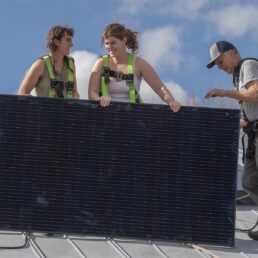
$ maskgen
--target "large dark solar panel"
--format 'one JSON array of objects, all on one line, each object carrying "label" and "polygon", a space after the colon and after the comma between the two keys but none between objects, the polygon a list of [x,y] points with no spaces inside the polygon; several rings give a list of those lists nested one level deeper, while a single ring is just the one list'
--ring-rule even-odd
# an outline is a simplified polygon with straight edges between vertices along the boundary
[{"label": "large dark solar panel", "polygon": [[137,238],[220,244],[232,246],[234,243],[235,198],[238,140],[239,111],[231,109],[219,109],[195,107],[183,107],[179,113],[172,113],[166,105],[134,105],[122,103],[116,103],[107,108],[102,108],[96,103],[80,100],[66,100],[0,95],[0,229],[5,230],[42,231],[87,234],[90,235]]}]

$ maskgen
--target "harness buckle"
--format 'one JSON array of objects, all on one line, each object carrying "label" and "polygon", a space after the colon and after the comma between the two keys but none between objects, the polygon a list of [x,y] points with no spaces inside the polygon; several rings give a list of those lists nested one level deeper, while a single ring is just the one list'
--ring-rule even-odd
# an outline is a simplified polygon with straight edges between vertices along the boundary
[{"label": "harness buckle", "polygon": [[248,133],[246,134],[253,132],[258,132],[258,121],[253,121],[255,122],[249,123],[241,129],[243,129],[243,132]]},{"label": "harness buckle", "polygon": [[63,89],[64,91],[64,83],[63,81],[51,80],[51,89],[52,87],[55,91],[58,98],[64,98]]},{"label": "harness buckle", "polygon": [[66,84],[66,88],[65,86],[67,93],[69,91],[73,91],[74,89],[74,83],[72,81],[68,81]]},{"label": "harness buckle", "polygon": [[255,132],[258,132],[258,121],[254,121],[252,130]]},{"label": "harness buckle", "polygon": [[116,72],[116,78],[120,80],[122,80],[124,75],[124,73],[122,72]]},{"label": "harness buckle", "polygon": [[103,70],[102,71],[104,76],[109,76],[110,70],[108,67],[103,67]]}]

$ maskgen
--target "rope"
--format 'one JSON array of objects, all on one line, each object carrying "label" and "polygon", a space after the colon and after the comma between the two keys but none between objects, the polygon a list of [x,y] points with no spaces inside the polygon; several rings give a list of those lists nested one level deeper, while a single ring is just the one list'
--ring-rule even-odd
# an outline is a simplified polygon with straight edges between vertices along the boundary
[{"label": "rope", "polygon": [[186,244],[189,246],[194,249],[199,251],[206,255],[207,255],[212,258],[220,258],[220,257],[214,254],[208,250],[198,245],[194,244]]}]

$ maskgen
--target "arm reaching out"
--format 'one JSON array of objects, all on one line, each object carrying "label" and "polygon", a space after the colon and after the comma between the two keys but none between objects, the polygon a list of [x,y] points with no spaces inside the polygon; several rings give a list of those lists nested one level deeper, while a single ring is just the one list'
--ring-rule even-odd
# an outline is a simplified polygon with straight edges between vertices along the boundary
[{"label": "arm reaching out", "polygon": [[145,80],[150,86],[160,97],[162,99],[169,105],[172,111],[177,112],[179,111],[181,106],[179,102],[175,100],[175,99],[168,89],[166,87],[161,81],[159,77],[151,65],[141,58],[139,56],[136,60],[136,65],[138,72],[142,75]]}]

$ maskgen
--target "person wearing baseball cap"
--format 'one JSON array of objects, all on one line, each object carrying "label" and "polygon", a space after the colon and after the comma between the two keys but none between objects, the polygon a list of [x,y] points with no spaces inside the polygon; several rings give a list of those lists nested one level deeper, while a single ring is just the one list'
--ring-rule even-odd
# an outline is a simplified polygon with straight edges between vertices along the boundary
[{"label": "person wearing baseball cap", "polygon": [[[242,179],[242,184],[244,189],[255,202],[258,206],[258,60],[254,58],[242,58],[236,47],[228,41],[219,41],[210,46],[210,60],[206,67],[209,69],[216,65],[220,69],[228,73],[233,75],[233,83],[236,89],[232,90],[228,90],[220,88],[215,88],[208,91],[204,97],[207,99],[214,97],[227,97],[239,101],[241,110],[242,112],[240,122],[240,126],[247,135],[248,137],[248,145],[244,153],[243,159],[244,161],[244,173]],[[255,240],[258,240],[258,231],[249,231],[248,233],[249,237]]]},{"label": "person wearing baseball cap", "polygon": [[215,43],[210,47],[210,53],[211,59],[207,66],[207,68],[211,68],[215,65],[215,61],[222,55],[226,52],[230,50],[237,50],[234,45],[229,42],[225,41],[219,41]]}]

